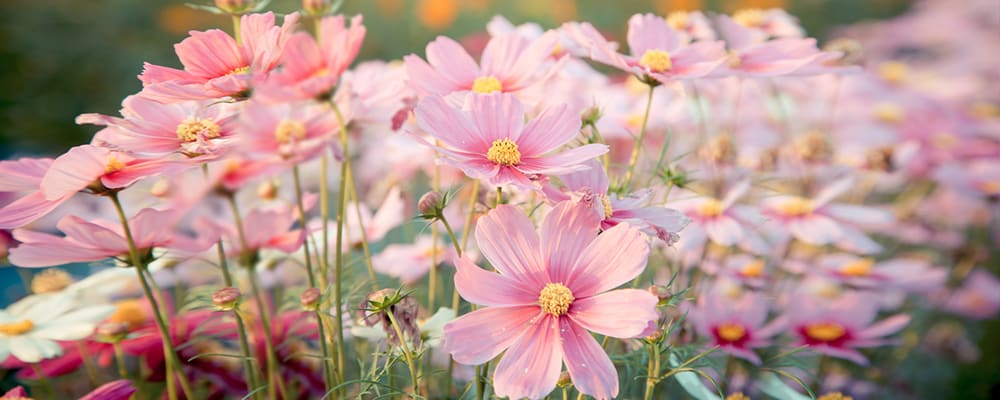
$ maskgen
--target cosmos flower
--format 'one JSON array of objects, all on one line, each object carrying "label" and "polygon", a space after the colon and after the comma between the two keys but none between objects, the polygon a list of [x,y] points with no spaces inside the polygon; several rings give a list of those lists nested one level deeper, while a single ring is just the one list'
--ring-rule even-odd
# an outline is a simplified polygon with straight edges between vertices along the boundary
[{"label": "cosmos flower", "polygon": [[878,303],[869,295],[856,292],[846,292],[834,298],[806,296],[801,296],[790,302],[785,315],[788,319],[788,328],[797,338],[798,345],[805,345],[815,352],[851,361],[861,365],[868,365],[868,359],[856,349],[888,345],[892,345],[893,341],[883,338],[904,328],[910,321],[910,315],[898,314],[875,322],[878,311]]},{"label": "cosmos flower", "polygon": [[40,188],[42,180],[52,163],[53,159],[43,158],[23,158],[16,160],[8,160],[0,161],[0,193],[12,193],[16,196],[13,201],[5,204],[0,209],[0,229],[12,229],[26,225],[49,213],[72,196],[72,194],[67,194],[49,199]]},{"label": "cosmos flower", "polygon": [[335,114],[325,105],[308,102],[302,103],[270,103],[252,99],[241,114],[241,139],[239,146],[248,156],[286,162],[300,162],[319,156],[328,147],[334,147],[337,158],[341,155],[330,139],[332,134],[339,128]]},{"label": "cosmos flower", "polygon": [[567,201],[560,204],[546,217],[538,233],[528,217],[512,206],[502,205],[481,218],[476,228],[476,240],[482,253],[499,273],[487,272],[464,258],[458,260],[455,281],[459,293],[471,303],[487,306],[459,318],[445,326],[444,349],[462,364],[481,364],[506,351],[496,368],[493,381],[497,396],[541,398],[554,389],[564,362],[576,389],[597,398],[614,398],[618,393],[617,372],[607,355],[588,331],[621,338],[637,337],[659,317],[655,307],[659,299],[646,291],[635,289],[611,290],[635,278],[644,269],[650,246],[638,229],[626,224],[617,225],[598,236],[599,218],[590,208]]},{"label": "cosmos flower", "polygon": [[427,97],[421,100],[415,111],[417,122],[421,128],[443,144],[435,148],[444,156],[443,161],[463,170],[470,177],[482,180],[492,186],[512,185],[530,190],[535,186],[532,177],[539,175],[560,175],[584,169],[584,162],[607,152],[608,146],[599,144],[589,144],[549,155],[579,135],[580,118],[563,107],[546,110],[525,124],[525,112],[521,103],[513,95],[497,93],[469,97],[465,109],[456,109],[440,97]]},{"label": "cosmos flower", "polygon": [[737,246],[744,250],[757,254],[766,254],[770,247],[758,231],[758,226],[763,222],[763,218],[755,207],[737,203],[746,195],[750,188],[750,180],[743,180],[734,184],[725,191],[721,199],[710,196],[699,195],[687,198],[682,194],[675,195],[678,199],[667,202],[667,206],[680,210],[690,218],[691,224],[686,228],[679,245],[683,252],[698,253],[706,245],[708,240],[723,246]]},{"label": "cosmos flower", "polygon": [[780,333],[785,327],[785,319],[779,318],[765,324],[769,307],[763,296],[754,292],[744,291],[735,298],[731,298],[720,293],[706,293],[699,297],[695,305],[689,312],[688,316],[695,329],[709,339],[709,345],[718,346],[724,351],[734,356],[742,358],[756,365],[760,365],[762,361],[752,348],[768,346],[772,343],[770,338]]},{"label": "cosmos flower", "polygon": [[42,301],[32,302],[23,307],[20,303],[13,304],[5,310],[0,310],[0,361],[5,360],[11,355],[22,362],[33,363],[60,355],[63,350],[56,341],[77,340],[91,335],[97,323],[113,312],[115,307],[108,305],[102,305],[78,308],[74,293],[68,293],[64,295],[48,296]]}]

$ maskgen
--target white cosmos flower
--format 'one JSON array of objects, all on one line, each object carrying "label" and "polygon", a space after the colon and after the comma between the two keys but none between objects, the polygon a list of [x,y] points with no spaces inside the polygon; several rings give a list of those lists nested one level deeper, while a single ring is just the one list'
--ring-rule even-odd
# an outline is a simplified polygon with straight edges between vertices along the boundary
[{"label": "white cosmos flower", "polygon": [[56,341],[83,339],[93,333],[96,324],[112,313],[116,308],[111,305],[101,305],[78,308],[79,304],[78,293],[65,293],[49,294],[40,299],[35,296],[30,296],[12,305],[8,309],[0,310],[0,360],[5,360],[11,355],[24,362],[31,363],[58,356],[62,353],[62,349]]}]

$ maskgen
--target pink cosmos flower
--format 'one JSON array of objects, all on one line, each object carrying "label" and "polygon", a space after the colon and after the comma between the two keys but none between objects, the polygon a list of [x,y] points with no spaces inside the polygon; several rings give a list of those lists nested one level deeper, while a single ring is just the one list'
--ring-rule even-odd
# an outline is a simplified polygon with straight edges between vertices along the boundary
[{"label": "pink cosmos flower", "polygon": [[764,220],[755,207],[736,203],[750,190],[750,180],[742,180],[731,186],[724,194],[721,200],[708,196],[700,196],[669,201],[666,206],[675,208],[685,213],[692,222],[686,229],[680,243],[680,248],[684,253],[692,252],[699,253],[708,240],[723,246],[737,246],[755,254],[766,254],[770,248],[758,231],[758,226]]},{"label": "pink cosmos flower", "polygon": [[282,69],[270,76],[268,80],[260,89],[265,97],[287,101],[313,99],[330,92],[338,82],[341,76],[357,55],[366,34],[366,29],[362,22],[362,15],[352,17],[349,28],[345,23],[345,17],[341,15],[324,17],[320,21],[317,39],[305,32],[292,33],[285,44],[281,58]]},{"label": "pink cosmos flower", "polygon": [[691,221],[681,212],[669,208],[648,206],[652,194],[649,189],[621,197],[613,193],[608,193],[609,181],[607,174],[602,165],[594,159],[586,163],[589,169],[568,174],[560,177],[565,187],[563,192],[547,184],[543,190],[550,201],[559,202],[571,199],[581,201],[591,208],[601,221],[601,229],[606,230],[620,223],[626,223],[637,227],[645,233],[656,237],[669,244],[676,242],[680,231]]},{"label": "pink cosmos flower", "polygon": [[24,158],[14,161],[0,161],[0,193],[14,193],[17,197],[12,201],[3,205],[0,209],[0,229],[12,229],[26,225],[49,213],[72,196],[72,193],[50,199],[40,190],[41,182],[52,163],[53,159],[43,158],[36,159],[30,158]]},{"label": "pink cosmos flower", "polygon": [[251,82],[261,82],[278,64],[284,47],[299,18],[298,12],[285,16],[283,27],[275,26],[273,12],[262,14],[249,14],[241,17],[240,43],[222,30],[214,29],[202,32],[192,31],[189,37],[174,47],[184,69],[182,70],[145,63],[143,72],[139,77],[143,84],[143,95],[157,101],[165,103],[187,100],[215,99],[230,96],[238,96],[251,88]]},{"label": "pink cosmos flower", "polygon": [[576,389],[597,398],[614,398],[618,393],[617,372],[607,355],[588,331],[621,338],[637,337],[658,317],[656,310],[657,298],[648,292],[635,289],[610,290],[631,280],[644,270],[650,246],[637,228],[622,223],[598,235],[599,220],[589,207],[563,201],[543,221],[539,236],[528,217],[512,206],[502,205],[480,219],[476,229],[476,238],[480,251],[500,273],[487,272],[463,257],[457,261],[456,288],[463,297],[473,303],[486,306],[450,322],[444,329],[444,348],[461,364],[482,364],[507,350],[495,369],[494,384],[497,396],[540,399],[554,389],[564,361]]},{"label": "pink cosmos flower", "polygon": [[390,276],[399,278],[404,285],[411,285],[420,280],[428,271],[431,266],[432,253],[436,247],[438,263],[443,261],[450,262],[455,258],[455,251],[439,240],[436,244],[432,241],[430,235],[421,235],[414,239],[413,243],[397,244],[391,244],[387,246],[378,254],[374,256],[372,260],[375,271]]},{"label": "pink cosmos flower", "polygon": [[[363,240],[374,242],[382,240],[389,231],[403,223],[406,218],[406,205],[400,188],[396,186],[389,190],[377,211],[373,212],[369,206],[363,203],[352,202],[345,205],[345,239],[343,243],[346,251],[353,247],[361,245]],[[335,238],[330,237],[332,243]],[[359,213],[361,220],[358,219]]]},{"label": "pink cosmos flower", "polygon": [[765,215],[770,217],[779,229],[774,232],[780,242],[786,241],[789,234],[795,238],[809,244],[820,245],[833,244],[845,250],[866,254],[878,252],[882,247],[858,229],[856,225],[883,225],[894,221],[894,216],[889,212],[878,208],[867,206],[832,203],[834,199],[850,189],[853,181],[850,176],[838,180],[824,188],[813,198],[783,195],[766,198],[762,201],[762,208]]},{"label": "pink cosmos flower", "polygon": [[802,296],[791,301],[786,312],[790,329],[798,338],[798,345],[807,345],[810,349],[819,353],[851,361],[861,365],[868,365],[868,359],[856,349],[891,344],[891,341],[883,338],[904,328],[911,321],[908,315],[898,314],[873,323],[878,312],[878,302],[869,295],[850,291],[835,298]]},{"label": "pink cosmos flower", "polygon": [[805,36],[805,32],[795,17],[789,14],[785,10],[778,8],[763,9],[755,8],[741,9],[732,14],[731,20],[745,28],[752,30],[757,38],[753,39],[756,42],[764,41],[770,38],[800,38]]},{"label": "pink cosmos flower", "polygon": [[756,365],[760,365],[762,361],[752,348],[767,346],[771,344],[770,338],[780,333],[785,327],[785,319],[779,318],[765,324],[768,312],[768,304],[762,295],[747,291],[742,293],[736,298],[731,298],[720,293],[708,293],[699,297],[695,306],[689,312],[688,317],[698,333],[708,338],[710,346],[718,346],[724,351],[732,355],[746,360]]},{"label": "pink cosmos flower", "polygon": [[685,43],[693,41],[701,41],[716,40],[716,35],[708,18],[700,11],[693,10],[691,11],[674,11],[668,14],[665,19],[668,24],[675,30],[686,35],[688,39],[684,41]]},{"label": "pink cosmos flower", "polygon": [[[299,162],[313,158],[321,154],[327,146],[331,146],[330,135],[338,129],[338,123],[335,114],[325,105],[310,102],[300,103],[268,103],[252,99],[241,114],[241,139],[239,146],[251,156],[259,158],[273,158],[288,162]],[[339,159],[339,150],[335,150],[335,154]]]},{"label": "pink cosmos flower", "polygon": [[[234,224],[207,218],[199,219],[196,223],[196,227],[202,227],[198,230],[211,232],[204,236],[220,237],[224,240],[226,250],[230,255],[237,256],[244,254],[243,239],[246,241],[246,251],[257,251],[263,249],[274,249],[287,253],[291,253],[297,250],[305,240],[305,232],[301,229],[291,229],[299,220],[298,211],[290,206],[283,206],[266,209],[256,208],[249,211],[243,217],[243,225],[245,237],[240,239],[238,230]],[[306,204],[307,210],[313,204]]]},{"label": "pink cosmos flower", "polygon": [[727,60],[724,43],[720,41],[702,41],[686,44],[687,37],[670,26],[664,18],[649,14],[635,14],[630,19],[627,39],[631,55],[624,55],[616,52],[616,46],[608,41],[589,23],[570,23],[562,27],[579,42],[590,49],[590,57],[595,61],[618,68],[642,78],[647,77],[663,83],[671,83],[678,79],[688,79],[706,76]]},{"label": "pink cosmos flower", "polygon": [[765,37],[761,37],[756,31],[741,25],[728,16],[719,16],[718,25],[731,50],[727,70],[746,76],[802,75],[838,71],[840,67],[820,68],[826,63],[840,58],[842,54],[834,52],[825,52],[816,47],[816,39],[791,37],[769,40]]},{"label": "pink cosmos flower", "polygon": [[984,158],[960,163],[951,163],[940,166],[933,174],[933,179],[944,186],[952,188],[962,194],[972,198],[989,199],[1000,199],[1000,161],[994,158]]},{"label": "pink cosmos flower", "polygon": [[546,110],[526,124],[523,106],[513,95],[503,93],[469,96],[466,109],[455,109],[442,98],[434,96],[422,99],[415,110],[416,118],[420,128],[443,143],[435,148],[444,156],[443,161],[463,170],[470,177],[483,180],[491,186],[514,185],[522,188],[533,189],[532,176],[544,174],[559,175],[585,169],[583,162],[607,152],[609,147],[599,144],[589,144],[547,156],[579,135],[580,118],[565,107]]},{"label": "pink cosmos flower", "polygon": [[871,258],[854,256],[849,254],[829,254],[812,261],[801,272],[813,271],[840,281],[857,288],[878,290],[882,291],[888,289],[900,289],[912,292],[924,292],[941,287],[947,279],[948,271],[943,268],[934,268],[927,261],[905,258],[895,258],[879,262]]},{"label": "pink cosmos flower", "polygon": [[460,44],[449,38],[441,36],[426,46],[427,62],[413,54],[403,57],[411,86],[420,94],[445,96],[457,92],[490,93],[494,92],[517,93],[546,80],[549,74],[558,69],[551,65],[545,68],[545,62],[553,52],[560,35],[553,30],[532,41],[513,32],[493,37],[487,45],[478,64],[463,48]]},{"label": "pink cosmos flower", "polygon": [[[75,216],[67,216],[60,221],[57,226],[67,236],[56,236],[50,234],[19,229],[13,232],[14,238],[22,244],[11,250],[10,259],[11,263],[23,267],[42,267],[77,262],[96,261],[111,257],[128,256],[129,247],[120,223],[104,220],[87,221]],[[128,221],[135,244],[140,251],[147,251],[155,247],[174,247],[192,252],[202,250],[199,243],[168,228],[176,222],[180,215],[172,210],[143,209]]]},{"label": "pink cosmos flower", "polygon": [[120,149],[144,156],[158,156],[174,153],[179,153],[192,157],[199,157],[199,161],[217,158],[225,154],[235,133],[237,112],[237,107],[231,104],[212,101],[188,101],[169,104],[163,104],[139,95],[134,95],[126,98],[122,103],[121,118],[113,117],[98,114],[82,114],[75,119],[78,124],[90,124],[108,126],[96,134],[92,143],[105,147]]},{"label": "pink cosmos flower", "polygon": [[991,273],[985,270],[977,268],[968,274],[962,285],[949,294],[941,306],[944,310],[980,320],[990,319],[1000,313],[1000,280]]},{"label": "pink cosmos flower", "polygon": [[92,145],[81,145],[73,148],[53,161],[40,183],[40,187],[47,201],[65,198],[85,189],[93,189],[99,191],[107,189],[121,189],[129,186],[141,179],[166,173],[171,173],[187,168],[187,165],[166,157],[151,159],[138,158],[127,153]]}]

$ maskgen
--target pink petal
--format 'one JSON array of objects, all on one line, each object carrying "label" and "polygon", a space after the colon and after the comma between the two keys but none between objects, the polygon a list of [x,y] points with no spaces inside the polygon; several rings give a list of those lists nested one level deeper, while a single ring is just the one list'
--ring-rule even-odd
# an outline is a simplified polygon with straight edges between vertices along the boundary
[{"label": "pink petal", "polygon": [[609,399],[614,398],[618,395],[619,385],[617,372],[611,360],[594,338],[584,328],[567,318],[561,318],[559,323],[562,334],[562,351],[566,366],[575,387],[583,393],[598,399]]},{"label": "pink petal", "polygon": [[583,251],[597,236],[600,226],[600,220],[590,207],[581,202],[575,202],[571,200],[559,203],[546,217],[541,226],[541,245],[543,257],[547,257],[549,278],[555,282],[564,282],[569,278],[569,274],[578,257]]},{"label": "pink petal", "polygon": [[547,280],[541,255],[538,236],[530,219],[517,208],[510,205],[501,205],[478,220],[475,233],[478,247],[487,260],[502,274],[523,282],[534,291],[540,291]]},{"label": "pink petal", "polygon": [[580,117],[564,105],[557,108],[549,108],[545,110],[525,126],[518,144],[521,151],[526,154],[533,154],[542,155],[553,151],[580,135]]},{"label": "pink petal", "polygon": [[518,168],[526,173],[553,175],[559,175],[577,171],[581,171],[586,169],[585,161],[591,160],[608,152],[609,146],[601,144],[588,144],[579,147],[564,151],[554,155],[542,157],[523,159]]},{"label": "pink petal", "polygon": [[421,58],[415,55],[409,55],[404,57],[404,66],[407,72],[409,82],[417,92],[426,95],[445,95],[460,89],[457,84],[444,77],[435,70]]},{"label": "pink petal", "polygon": [[819,245],[823,245],[831,243],[841,235],[841,226],[834,221],[824,216],[813,214],[804,217],[792,219],[787,222],[789,231],[798,239],[810,244]]},{"label": "pink petal", "polygon": [[443,78],[450,81],[455,85],[471,84],[479,74],[479,67],[472,58],[461,45],[452,39],[440,35],[437,39],[427,45],[426,50],[426,56],[429,63]]},{"label": "pink petal", "polygon": [[238,68],[249,66],[249,61],[244,56],[233,38],[223,31],[216,29],[212,29],[204,32],[192,31],[190,37],[175,45],[175,50],[186,71],[201,79],[210,79],[226,75]]},{"label": "pink petal", "polygon": [[65,197],[52,199],[46,199],[44,194],[40,191],[37,191],[12,202],[0,208],[0,229],[12,229],[24,226],[47,214],[71,197],[69,195]]},{"label": "pink petal", "polygon": [[656,308],[659,299],[647,291],[636,289],[621,289],[607,292],[590,297],[575,300],[572,304],[568,314],[574,322],[587,329],[601,334],[618,338],[630,338],[635,337],[643,332],[650,322],[654,322],[659,318]]},{"label": "pink petal", "polygon": [[538,306],[520,306],[518,307],[489,307],[477,310],[462,316],[446,324],[443,329],[444,334],[443,347],[447,352],[452,354],[456,362],[468,365],[481,364],[492,359],[508,348],[511,344],[525,333],[534,329],[539,323],[541,312]]},{"label": "pink petal", "polygon": [[647,50],[658,50],[672,52],[680,45],[680,35],[670,27],[663,18],[652,14],[635,14],[628,21],[629,30],[628,28],[627,40],[631,54],[637,57],[641,57]]},{"label": "pink petal", "polygon": [[539,292],[524,287],[510,278],[500,274],[486,271],[476,265],[465,256],[456,261],[457,272],[454,279],[456,288],[464,299],[474,304],[489,306],[520,306],[535,305],[538,300]]},{"label": "pink petal", "polygon": [[16,230],[12,233],[15,239],[22,242],[19,246],[10,250],[9,259],[10,263],[22,267],[42,267],[65,264],[74,262],[95,261],[101,260],[116,254],[109,254],[106,250],[83,247],[76,243],[57,236],[20,230]]},{"label": "pink petal", "polygon": [[609,290],[629,281],[639,275],[645,267],[650,249],[645,236],[636,228],[626,224],[619,224],[598,236],[583,252],[579,257],[571,272],[566,284],[577,298],[585,298]]},{"label": "pink petal", "polygon": [[893,334],[903,329],[910,321],[910,315],[900,314],[885,319],[868,327],[858,332],[857,337],[867,339],[878,338]]},{"label": "pink petal", "polygon": [[40,187],[47,200],[54,200],[71,195],[83,189],[88,185],[96,180],[105,173],[106,164],[111,152],[107,149],[90,145],[81,145],[71,149],[66,153],[55,159],[48,171],[42,179]]},{"label": "pink petal", "polygon": [[442,98],[435,96],[429,96],[422,99],[414,110],[416,120],[421,129],[445,144],[460,151],[485,155],[492,144],[492,133],[483,133],[469,117],[455,109]]},{"label": "pink petal", "polygon": [[533,155],[530,148],[523,145],[519,139],[524,126],[524,108],[514,95],[502,93],[491,93],[480,95],[472,95],[469,101],[469,109],[473,121],[478,128],[481,137],[487,138],[491,146],[493,141],[501,139],[509,139],[519,144],[521,155]]},{"label": "pink petal", "polygon": [[15,161],[0,161],[0,192],[11,192],[37,190],[43,177],[53,161],[52,159],[43,158],[39,159],[27,158],[23,158]]},{"label": "pink petal", "polygon": [[510,347],[497,365],[493,381],[496,394],[500,397],[540,399],[549,393],[554,389],[561,371],[562,355],[559,318],[546,314],[540,321],[531,327],[516,341]]},{"label": "pink petal", "polygon": [[822,213],[830,216],[839,220],[862,225],[876,225],[892,223],[895,218],[893,214],[889,211],[869,206],[863,206],[843,204],[828,204],[822,208]]}]

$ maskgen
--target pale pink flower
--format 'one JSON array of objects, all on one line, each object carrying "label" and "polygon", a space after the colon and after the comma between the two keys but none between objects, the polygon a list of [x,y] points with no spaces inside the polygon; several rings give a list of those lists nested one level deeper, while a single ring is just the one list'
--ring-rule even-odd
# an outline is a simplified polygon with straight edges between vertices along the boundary
[{"label": "pale pink flower", "polygon": [[527,216],[512,206],[502,205],[480,219],[476,229],[476,238],[480,251],[499,273],[487,272],[463,257],[457,261],[456,288],[463,297],[472,303],[486,306],[463,316],[445,326],[444,348],[461,364],[480,364],[490,360],[506,350],[494,373],[494,386],[499,397],[540,399],[554,389],[564,362],[576,388],[596,398],[612,398],[618,395],[618,378],[614,365],[589,331],[620,338],[637,337],[659,317],[655,307],[658,299],[647,291],[632,289],[610,290],[631,280],[644,270],[650,246],[639,230],[626,224],[615,226],[598,236],[599,220],[590,209],[571,202],[562,202],[543,221],[539,234]]},{"label": "pale pink flower", "polygon": [[967,275],[962,285],[950,293],[941,305],[942,309],[965,316],[981,320],[993,318],[1000,310],[1000,281],[991,273],[982,269],[975,269]]},{"label": "pale pink flower", "polygon": [[350,64],[356,58],[366,34],[366,29],[362,23],[362,16],[358,15],[352,18],[348,28],[343,15],[323,17],[319,23],[319,31],[316,38],[305,32],[292,33],[282,50],[281,61],[282,68],[270,76],[268,80],[260,89],[267,98],[286,100],[304,100],[313,99],[330,93]]},{"label": "pale pink flower", "polygon": [[[227,253],[234,256],[238,256],[264,249],[273,249],[286,253],[292,253],[301,247],[306,237],[304,229],[292,229],[299,220],[298,211],[289,206],[264,209],[260,208],[252,209],[243,216],[242,220],[245,237],[241,238],[238,230],[234,223],[205,218],[200,219],[195,223],[199,231],[204,232],[206,237],[220,237],[224,242]],[[307,209],[315,202],[311,201],[307,205]],[[242,245],[245,239],[246,248]]]},{"label": "pale pink flower", "polygon": [[778,228],[774,233],[781,243],[786,241],[789,235],[808,244],[819,245],[833,244],[842,249],[864,254],[870,254],[880,251],[882,247],[861,231],[858,226],[871,226],[891,223],[895,219],[891,212],[871,206],[833,203],[834,199],[848,191],[851,187],[853,179],[848,176],[831,183],[812,198],[798,196],[782,195],[765,198],[762,202],[762,210]]},{"label": "pale pink flower", "polygon": [[48,200],[40,188],[42,179],[52,163],[53,159],[43,158],[23,158],[18,160],[0,161],[0,193],[12,193],[14,200],[4,204],[0,210],[0,229],[12,229],[26,225],[47,214],[70,198],[72,194],[65,195]]},{"label": "pale pink flower", "polygon": [[[57,226],[66,236],[60,236],[20,229],[14,231],[13,235],[21,244],[10,251],[10,263],[23,267],[41,267],[78,262],[96,261],[111,257],[119,257],[128,258],[129,248],[122,226],[119,222],[103,220],[87,221],[75,216],[67,216],[60,221]],[[175,210],[164,210],[144,209],[129,220],[129,226],[137,249],[141,252],[146,252],[155,247],[177,248],[192,252],[204,249],[203,244],[170,229],[181,216]]]},{"label": "pale pink flower", "polygon": [[693,10],[691,11],[674,11],[668,14],[665,18],[666,22],[675,30],[686,35],[687,39],[685,42],[698,41],[706,41],[715,40],[717,37],[708,18],[701,11]]},{"label": "pale pink flower", "polygon": [[842,71],[845,67],[833,66],[823,68],[825,64],[841,57],[841,53],[821,51],[817,46],[815,39],[793,37],[764,40],[754,30],[744,27],[727,16],[721,16],[717,19],[722,34],[729,45],[730,51],[727,71],[747,76],[808,75]]},{"label": "pale pink flower", "polygon": [[563,29],[584,46],[590,48],[590,57],[595,61],[618,68],[642,78],[647,77],[663,83],[671,83],[678,79],[688,79],[702,77],[708,75],[727,60],[724,43],[720,41],[703,41],[688,43],[686,35],[673,29],[664,18],[649,14],[636,14],[630,18],[627,38],[630,54],[626,56],[615,51],[617,46],[609,42],[589,23],[571,23],[564,25]]},{"label": "pale pink flower", "polygon": [[983,158],[974,160],[944,164],[935,170],[933,174],[933,179],[942,185],[953,189],[960,193],[969,197],[990,200],[1000,199],[1000,162],[995,158]]},{"label": "pale pink flower", "polygon": [[723,246],[738,246],[747,251],[757,254],[767,254],[770,248],[757,229],[764,219],[755,207],[736,203],[750,190],[750,180],[742,180],[731,186],[720,199],[709,196],[700,196],[669,201],[666,206],[678,209],[690,218],[691,224],[686,228],[679,244],[682,251],[699,253],[709,240]]},{"label": "pale pink flower", "polygon": [[[400,187],[392,187],[385,196],[377,211],[373,212],[371,208],[365,204],[352,202],[345,205],[345,239],[343,243],[345,250],[360,245],[364,239],[371,243],[381,240],[389,231],[403,223],[406,219],[406,205]],[[336,238],[331,238],[331,242]]]},{"label": "pale pink flower", "polygon": [[236,130],[237,107],[231,104],[212,101],[188,101],[169,104],[163,104],[139,95],[134,95],[126,98],[122,103],[121,118],[95,114],[82,114],[75,119],[78,124],[95,124],[109,127],[98,132],[92,141],[95,145],[120,149],[144,156],[157,156],[173,153],[179,153],[192,157],[198,157],[199,162],[223,156],[229,148]]},{"label": "pale pink flower", "polygon": [[785,10],[778,8],[763,9],[755,8],[748,8],[734,12],[731,17],[732,21],[744,27],[753,31],[756,37],[754,41],[759,42],[774,38],[800,38],[805,36],[805,32],[795,17],[789,14]]},{"label": "pale pink flower", "polygon": [[878,262],[871,258],[854,256],[849,254],[829,254],[820,257],[806,265],[801,272],[814,272],[840,281],[855,288],[879,290],[894,289],[900,289],[910,292],[926,292],[943,286],[947,279],[948,271],[943,268],[935,268],[927,261],[910,258],[895,258]]},{"label": "pale pink flower", "polygon": [[334,154],[339,158],[339,148],[333,146],[332,135],[338,128],[337,118],[328,106],[311,102],[297,103],[271,103],[255,100],[250,100],[241,114],[241,131],[239,147],[250,156],[258,158],[271,159],[277,162],[300,162],[319,156],[328,147],[334,147]]},{"label": "pale pink flower", "polygon": [[874,323],[878,312],[878,303],[872,296],[856,292],[847,292],[835,298],[803,296],[799,296],[789,303],[786,313],[789,330],[797,336],[798,345],[805,345],[815,352],[851,361],[861,365],[868,365],[867,357],[855,349],[888,345],[893,341],[883,338],[904,328],[910,322],[910,315],[898,314]]},{"label": "pale pink flower", "polygon": [[600,144],[590,144],[548,155],[579,136],[580,118],[565,107],[546,110],[526,124],[524,107],[513,95],[503,93],[469,96],[466,109],[455,109],[442,98],[434,96],[422,99],[415,111],[417,122],[421,129],[440,141],[443,146],[435,146],[444,157],[443,161],[463,170],[470,177],[482,180],[492,186],[512,185],[530,190],[535,186],[532,178],[538,175],[559,175],[585,169],[584,162],[607,152],[608,146]]},{"label": "pale pink flower", "polygon": [[733,298],[719,293],[707,293],[699,297],[694,307],[689,310],[688,317],[697,332],[709,339],[708,345],[717,346],[725,352],[748,361],[759,366],[763,361],[752,349],[759,347],[764,347],[772,344],[770,338],[784,331],[786,322],[782,317],[765,324],[769,307],[764,297],[754,292],[746,291]]},{"label": "pale pink flower", "polygon": [[432,252],[437,251],[437,262],[446,261],[454,257],[454,251],[444,245],[440,240],[436,244],[429,235],[421,235],[414,239],[413,243],[397,244],[391,244],[387,246],[378,254],[372,257],[373,266],[376,272],[401,279],[402,284],[411,285],[420,280],[428,271],[431,266]]},{"label": "pale pink flower", "polygon": [[164,103],[188,100],[212,99],[244,95],[251,87],[251,83],[264,80],[271,71],[277,67],[284,47],[299,18],[298,12],[285,16],[283,27],[276,26],[273,12],[262,14],[250,14],[241,16],[240,43],[222,30],[214,29],[202,32],[192,31],[189,37],[174,47],[183,66],[182,70],[145,63],[143,72],[139,77],[144,86],[143,95]]},{"label": "pale pink flower", "polygon": [[670,245],[677,241],[679,232],[691,221],[682,213],[672,208],[649,206],[652,192],[647,189],[621,197],[615,193],[608,193],[609,181],[607,174],[602,165],[594,159],[585,163],[591,168],[559,177],[565,188],[560,190],[549,185],[543,187],[544,192],[549,200],[557,203],[571,199],[582,202],[594,211],[601,221],[601,228],[606,230],[620,223],[626,223],[637,227],[645,233],[656,237]]},{"label": "pale pink flower", "polygon": [[478,64],[460,44],[449,38],[441,36],[426,46],[427,62],[413,54],[403,57],[411,86],[420,94],[445,96],[457,92],[491,93],[495,92],[516,93],[544,81],[557,67],[546,63],[558,42],[559,34],[553,30],[534,40],[529,40],[513,32],[493,37],[486,46]]}]

